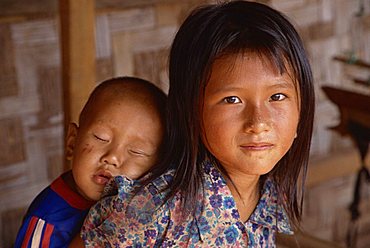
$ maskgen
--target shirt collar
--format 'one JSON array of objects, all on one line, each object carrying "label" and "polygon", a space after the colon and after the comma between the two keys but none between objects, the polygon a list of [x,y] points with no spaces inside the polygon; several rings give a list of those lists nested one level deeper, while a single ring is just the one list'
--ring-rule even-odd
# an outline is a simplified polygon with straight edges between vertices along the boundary
[{"label": "shirt collar", "polygon": [[265,182],[261,193],[261,197],[254,211],[250,217],[248,221],[273,229],[280,233],[289,234],[293,233],[290,225],[288,216],[282,205],[278,204],[278,196],[277,191],[275,185],[272,180],[268,178]]},{"label": "shirt collar", "polygon": [[[275,185],[271,179],[267,179],[264,184],[261,194],[261,197],[255,209],[251,215],[247,222],[255,223],[256,224],[261,225],[270,229],[273,229],[280,233],[291,234],[293,233],[291,228],[287,214],[282,206],[277,202],[278,196],[277,191]],[[203,162],[203,168],[205,173],[204,177],[205,193],[207,195],[207,191],[214,191],[216,186],[218,191],[221,198],[220,202],[225,202],[226,197],[230,200],[231,193],[227,185],[226,186],[226,181],[219,170],[215,165],[208,161]],[[208,207],[207,206],[203,206],[202,210]],[[207,187],[207,185],[212,185],[211,187]]]}]

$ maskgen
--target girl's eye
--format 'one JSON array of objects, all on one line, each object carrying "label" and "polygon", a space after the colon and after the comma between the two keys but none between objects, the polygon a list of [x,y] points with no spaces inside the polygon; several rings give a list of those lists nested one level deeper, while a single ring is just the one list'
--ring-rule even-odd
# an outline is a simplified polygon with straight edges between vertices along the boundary
[{"label": "girl's eye", "polygon": [[94,135],[95,138],[100,141],[104,142],[108,142],[110,140],[103,138],[102,138],[96,135]]},{"label": "girl's eye", "polygon": [[225,102],[229,104],[234,104],[241,103],[241,101],[239,97],[235,96],[228,96],[230,97],[226,97],[222,100]]},{"label": "girl's eye", "polygon": [[286,97],[287,96],[281,93],[277,93],[279,94],[275,94],[270,97],[272,101],[281,101],[285,99]]}]

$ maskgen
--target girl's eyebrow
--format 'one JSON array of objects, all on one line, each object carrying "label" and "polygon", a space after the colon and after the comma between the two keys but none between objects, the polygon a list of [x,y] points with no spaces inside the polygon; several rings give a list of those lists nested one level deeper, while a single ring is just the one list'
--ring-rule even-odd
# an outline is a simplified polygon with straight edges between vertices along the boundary
[{"label": "girl's eyebrow", "polygon": [[225,93],[229,92],[233,92],[245,89],[241,87],[227,87],[229,86],[221,87],[223,86],[216,88],[211,91],[208,91],[209,95],[210,94],[216,95]]},{"label": "girl's eyebrow", "polygon": [[282,88],[291,89],[295,89],[295,86],[293,82],[284,80],[280,80],[276,83],[272,84],[267,87],[270,88]]},{"label": "girl's eyebrow", "polygon": [[[267,89],[280,88],[291,89],[295,89],[295,86],[293,82],[284,80],[279,80],[272,84],[266,86]],[[225,92],[229,92],[241,90],[245,90],[245,88],[243,87],[233,86],[223,85],[211,91],[212,94],[216,94]]]}]

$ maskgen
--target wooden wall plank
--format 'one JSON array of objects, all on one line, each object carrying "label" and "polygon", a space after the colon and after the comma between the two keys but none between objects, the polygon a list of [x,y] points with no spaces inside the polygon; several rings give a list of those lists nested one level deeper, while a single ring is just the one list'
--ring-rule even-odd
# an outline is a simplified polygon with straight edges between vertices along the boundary
[{"label": "wooden wall plank", "polygon": [[[78,116],[90,93],[96,84],[95,37],[95,5],[94,0],[59,0],[60,13],[61,31],[62,63],[62,74],[63,96],[65,134],[70,121],[78,123]],[[65,170],[69,166],[65,164]]]}]

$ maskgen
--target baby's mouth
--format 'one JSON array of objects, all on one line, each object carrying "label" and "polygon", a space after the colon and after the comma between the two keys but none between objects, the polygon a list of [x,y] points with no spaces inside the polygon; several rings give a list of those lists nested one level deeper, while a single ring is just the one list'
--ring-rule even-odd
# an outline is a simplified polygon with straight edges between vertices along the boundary
[{"label": "baby's mouth", "polygon": [[93,177],[94,182],[101,185],[104,185],[113,177],[112,174],[108,171],[101,170],[97,172]]}]

